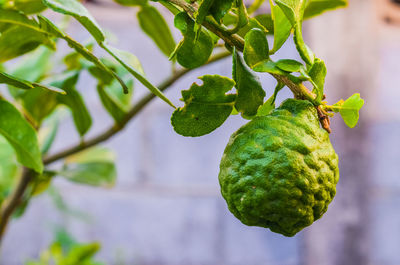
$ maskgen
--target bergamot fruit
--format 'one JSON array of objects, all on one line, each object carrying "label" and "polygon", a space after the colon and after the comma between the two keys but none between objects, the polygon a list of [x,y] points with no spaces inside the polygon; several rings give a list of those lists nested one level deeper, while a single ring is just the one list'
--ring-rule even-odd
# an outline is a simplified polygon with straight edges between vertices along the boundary
[{"label": "bergamot fruit", "polygon": [[231,212],[243,223],[247,225],[265,227],[275,232],[288,236],[292,236],[318,219],[325,213],[336,192],[336,185],[339,178],[338,157],[330,142],[328,133],[320,128],[316,110],[310,102],[302,100],[288,99],[278,108],[267,116],[257,117],[242,127],[232,135],[223,155],[220,167],[219,180],[222,194],[226,201]]}]

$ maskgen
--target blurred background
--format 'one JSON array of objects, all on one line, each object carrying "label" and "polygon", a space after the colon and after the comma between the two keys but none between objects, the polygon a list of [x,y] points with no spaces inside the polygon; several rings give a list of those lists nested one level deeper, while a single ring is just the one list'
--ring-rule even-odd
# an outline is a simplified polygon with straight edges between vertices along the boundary
[{"label": "blurred background", "polygon": [[[361,112],[360,122],[355,129],[348,129],[339,117],[333,118],[331,139],[340,159],[340,178],[336,196],[324,217],[291,239],[262,228],[244,226],[228,210],[220,194],[218,181],[219,161],[230,134],[246,122],[238,116],[231,116],[226,123],[212,134],[198,138],[185,138],[175,133],[170,124],[171,108],[159,99],[155,99],[119,134],[104,145],[116,151],[118,178],[115,187],[109,189],[93,188],[73,184],[56,178],[53,191],[34,199],[21,219],[16,220],[10,225],[1,250],[0,263],[6,265],[21,265],[28,259],[37,257],[53,241],[55,230],[62,228],[81,242],[99,241],[103,247],[96,258],[106,264],[147,265],[329,265],[400,265],[400,12],[399,1],[381,0],[351,0],[348,8],[326,13],[305,23],[304,33],[308,43],[319,57],[325,60],[328,70],[326,89],[328,102],[332,103],[360,92],[366,103]],[[139,29],[134,8],[124,8],[106,0],[86,2],[87,7],[103,28],[114,34],[116,46],[136,54],[140,60],[149,79],[157,84],[170,75],[170,64],[149,38]],[[85,99],[94,118],[94,125],[88,135],[95,135],[113,123],[102,107],[95,88],[97,82],[85,75],[78,86]],[[231,77],[231,62],[229,58],[189,73],[168,90],[167,95],[179,107],[180,90],[187,89],[200,75],[217,74]],[[71,120],[62,124],[53,150],[59,150],[80,141]],[[78,23],[73,23],[68,33],[76,39],[83,42],[90,36]],[[296,48],[288,41],[277,56],[298,59]],[[269,97],[272,93],[276,82],[264,74],[261,79]],[[136,82],[134,96],[137,101],[147,90]],[[279,97],[279,101],[292,95],[286,89]],[[172,25],[172,18],[165,9],[161,9]],[[174,30],[175,39],[180,40],[181,34]],[[49,11],[47,16],[56,19],[56,15]]]}]

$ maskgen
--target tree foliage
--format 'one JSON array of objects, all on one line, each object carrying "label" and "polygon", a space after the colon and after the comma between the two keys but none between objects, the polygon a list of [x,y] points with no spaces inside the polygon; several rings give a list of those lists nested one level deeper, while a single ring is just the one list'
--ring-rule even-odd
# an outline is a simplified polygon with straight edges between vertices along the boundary
[{"label": "tree foliage", "polygon": [[[268,114],[275,106],[276,96],[284,86],[289,87],[296,98],[309,100],[319,111],[324,119],[338,112],[350,128],[357,124],[360,109],[364,102],[358,94],[330,106],[324,100],[324,83],[327,69],[322,59],[317,56],[305,42],[302,33],[303,20],[346,5],[348,1],[278,0],[263,1],[257,0],[247,7],[242,0],[199,0],[195,1],[175,0],[114,0],[119,4],[138,10],[137,19],[142,30],[171,62],[171,68],[176,70],[164,83],[157,85],[147,78],[137,57],[133,54],[110,45],[104,30],[83,4],[76,0],[5,0],[0,2],[0,70],[0,82],[8,87],[0,92],[0,133],[1,155],[9,158],[0,160],[0,237],[13,212],[24,210],[30,198],[44,191],[54,177],[63,177],[72,181],[95,186],[112,186],[115,182],[116,170],[111,152],[96,146],[117,133],[154,97],[158,97],[173,108],[172,125],[176,132],[185,136],[201,136],[216,130],[231,115],[239,113],[246,119]],[[182,88],[182,103],[178,107],[162,92],[187,72],[225,57],[232,53],[232,76],[223,76],[207,73],[200,78],[202,85],[194,84],[189,88]],[[107,131],[95,138],[88,138],[87,134],[91,129],[94,112],[88,109],[85,97],[81,95],[79,79],[84,72],[90,74],[97,84],[95,88],[104,108],[116,123]],[[51,147],[58,129],[58,125],[67,115],[72,117],[81,142],[59,153],[52,152]],[[46,17],[47,11],[59,13],[64,17],[76,20],[92,36],[88,43],[80,43],[67,33],[68,24],[50,20]],[[289,39],[291,34],[302,62],[286,58],[275,60],[271,58]],[[135,83],[140,83],[150,91],[136,106],[131,103]],[[260,80],[263,74],[270,74],[277,79],[277,88],[262,87]],[[63,159],[64,165],[58,169],[49,169],[48,164]],[[57,49],[64,42],[71,48],[66,55]],[[183,34],[181,40],[175,40],[171,32],[177,29]],[[100,48],[106,56],[101,56],[94,52]],[[15,193],[16,186],[23,187],[22,193]],[[164,18],[165,8],[170,11],[171,15]],[[304,85],[306,81],[312,85],[311,91]],[[175,28],[171,30],[172,14]],[[54,61],[62,54],[62,61]],[[268,7],[269,12],[260,11]]]}]

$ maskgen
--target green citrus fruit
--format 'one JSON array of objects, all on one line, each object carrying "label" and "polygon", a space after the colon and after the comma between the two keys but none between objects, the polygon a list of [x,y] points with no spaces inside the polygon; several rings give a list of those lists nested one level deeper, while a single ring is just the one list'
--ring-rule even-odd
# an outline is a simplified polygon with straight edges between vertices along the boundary
[{"label": "green citrus fruit", "polygon": [[223,155],[220,167],[219,179],[222,194],[226,201],[231,212],[245,225],[266,227],[272,231],[288,236],[292,236],[318,219],[325,213],[336,192],[336,185],[339,179],[338,158],[330,142],[328,133],[320,127],[316,110],[310,102],[301,100],[288,99],[277,109],[267,116],[257,117],[242,127],[232,135]]}]

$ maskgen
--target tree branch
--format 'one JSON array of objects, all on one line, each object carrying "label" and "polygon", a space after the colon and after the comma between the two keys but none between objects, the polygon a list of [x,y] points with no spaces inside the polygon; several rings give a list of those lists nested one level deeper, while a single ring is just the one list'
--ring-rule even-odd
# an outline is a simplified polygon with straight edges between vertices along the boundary
[{"label": "tree branch", "polygon": [[[128,113],[121,123],[112,126],[97,136],[53,155],[44,158],[43,163],[46,165],[96,145],[109,139],[123,129],[146,105],[156,97],[153,93],[149,93],[136,103]],[[31,181],[37,173],[29,169],[25,168],[13,194],[3,203],[0,213],[0,245],[11,216],[20,204],[23,197]],[[182,69],[177,71],[158,86],[158,87],[162,92],[170,87],[178,80],[186,74],[195,69]],[[231,55],[229,52],[222,52],[213,56],[212,56],[206,65],[213,63]]]},{"label": "tree branch", "polygon": [[0,214],[0,245],[9,220],[13,213],[20,203],[23,196],[31,180],[32,180],[36,173],[30,169],[24,168],[22,175],[16,188],[12,194],[3,204],[1,208]]},{"label": "tree branch", "polygon": [[[202,25],[222,39],[225,43],[232,47],[234,47],[239,51],[243,52],[244,46],[244,40],[239,35],[230,33],[222,30],[220,26],[211,19],[207,18],[205,22]],[[277,81],[282,83],[286,85],[292,92],[296,98],[301,99],[306,99],[313,102],[316,97],[316,95],[309,90],[302,83],[298,84],[289,79],[287,76],[275,74],[271,74]],[[184,0],[164,0],[171,3],[172,3],[181,8],[190,15],[194,18],[194,14],[198,11],[198,7],[197,3],[189,3]],[[329,134],[331,131],[330,126],[329,117],[325,115],[320,115],[322,112],[320,106],[316,106],[317,111],[322,128],[326,130]]]},{"label": "tree branch", "polygon": [[[45,165],[49,164],[66,157],[98,144],[107,140],[122,130],[150,101],[156,97],[153,93],[149,93],[136,103],[130,111],[126,115],[120,124],[115,124],[108,129],[102,133],[86,141],[84,141],[76,145],[53,155],[45,157],[43,161]],[[171,77],[167,79],[157,87],[162,91],[167,89],[183,76],[194,69],[182,69],[175,72]],[[210,58],[206,65],[213,63],[229,56],[231,54],[228,52],[222,52],[217,54]]]}]

